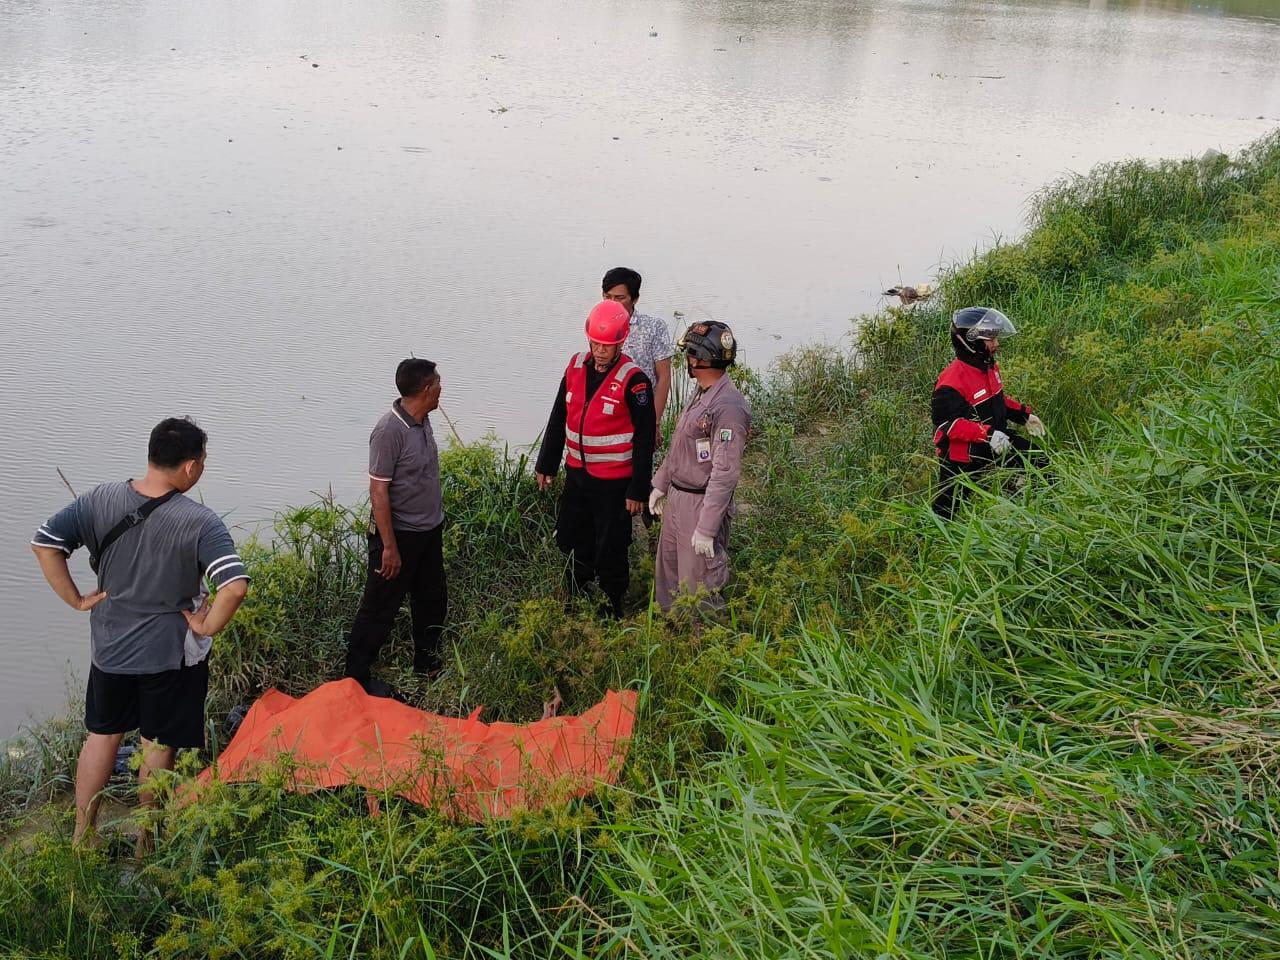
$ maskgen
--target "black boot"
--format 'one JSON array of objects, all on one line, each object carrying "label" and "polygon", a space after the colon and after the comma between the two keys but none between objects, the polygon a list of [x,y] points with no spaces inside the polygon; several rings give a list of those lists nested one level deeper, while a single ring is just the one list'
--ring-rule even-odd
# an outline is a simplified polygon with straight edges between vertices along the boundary
[{"label": "black boot", "polygon": [[603,618],[616,620],[622,618],[624,614],[623,599],[622,595],[606,595],[601,601],[599,605],[599,613]]},{"label": "black boot", "polygon": [[414,655],[413,672],[419,676],[434,680],[442,672],[444,664],[438,652],[431,650],[417,650]]}]

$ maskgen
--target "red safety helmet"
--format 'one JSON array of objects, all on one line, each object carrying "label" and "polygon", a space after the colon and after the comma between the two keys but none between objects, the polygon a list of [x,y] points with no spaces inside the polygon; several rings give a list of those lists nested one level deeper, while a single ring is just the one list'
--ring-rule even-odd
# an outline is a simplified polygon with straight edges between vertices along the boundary
[{"label": "red safety helmet", "polygon": [[586,323],[586,335],[590,341],[605,344],[622,344],[627,338],[630,328],[630,313],[619,303],[608,299],[597,304],[589,313]]}]

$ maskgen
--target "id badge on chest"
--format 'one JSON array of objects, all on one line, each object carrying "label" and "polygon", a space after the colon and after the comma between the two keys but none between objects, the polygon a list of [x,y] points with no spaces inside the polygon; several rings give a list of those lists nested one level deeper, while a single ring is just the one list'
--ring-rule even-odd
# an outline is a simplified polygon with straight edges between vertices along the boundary
[{"label": "id badge on chest", "polygon": [[698,463],[706,463],[711,461],[711,442],[709,438],[696,439],[696,458]]}]

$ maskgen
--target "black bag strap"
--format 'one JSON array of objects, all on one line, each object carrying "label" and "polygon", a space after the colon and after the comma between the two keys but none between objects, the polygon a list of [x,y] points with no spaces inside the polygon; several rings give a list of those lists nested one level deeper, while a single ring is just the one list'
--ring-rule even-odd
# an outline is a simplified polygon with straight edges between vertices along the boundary
[{"label": "black bag strap", "polygon": [[144,522],[153,512],[181,491],[174,489],[161,496],[149,499],[138,507],[124,516],[103,538],[98,547],[97,555],[90,555],[90,566],[94,573],[98,573],[101,561],[108,548],[126,532]]}]

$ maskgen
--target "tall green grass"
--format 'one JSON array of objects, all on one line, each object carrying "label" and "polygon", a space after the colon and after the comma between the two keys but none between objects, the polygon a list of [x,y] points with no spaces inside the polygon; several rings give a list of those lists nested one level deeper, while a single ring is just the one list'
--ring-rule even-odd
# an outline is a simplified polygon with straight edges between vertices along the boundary
[{"label": "tall green grass", "polygon": [[[445,458],[452,615],[450,667],[437,685],[416,686],[401,632],[387,654],[387,675],[429,708],[456,713],[486,702],[488,718],[531,719],[555,683],[580,710],[613,685],[642,692],[636,739],[620,785],[587,800],[484,825],[460,824],[389,797],[373,819],[357,790],[288,795],[283,770],[260,785],[214,787],[197,802],[166,811],[167,838],[144,864],[68,848],[66,818],[38,805],[66,784],[74,725],[0,768],[8,829],[19,830],[24,809],[38,817],[0,853],[0,948],[20,957],[738,957],[1229,958],[1280,956],[1276,771],[1280,732],[1280,137],[1269,137],[1234,159],[1109,167],[1054,185],[1034,199],[1028,236],[949,270],[935,309],[899,308],[859,320],[852,351],[798,350],[764,374],[743,372],[756,423],[734,536],[736,581],[722,622],[642,611],[615,625],[563,605],[551,497],[539,494],[524,462],[493,445],[451,450]],[[296,694],[335,674],[364,572],[363,513],[324,502],[282,516],[274,543],[250,549],[256,591],[216,650],[214,715],[274,684]],[[943,525],[926,507],[933,473],[927,405],[935,374],[947,360],[946,311],[973,302],[1000,305],[1020,327],[1001,360],[1010,393],[1033,404],[1050,427],[1050,465],[1018,489],[997,473],[980,481],[958,519]],[[634,604],[642,605],[651,583],[648,559],[637,547]]]},{"label": "tall green grass", "polygon": [[1280,356],[1244,364],[1213,390],[1187,390],[1180,403],[1153,405],[1143,419],[1112,421],[1107,445],[1055,457],[1054,480],[1016,500],[981,494],[967,521],[942,526],[923,505],[891,508],[883,522],[916,539],[919,553],[905,576],[878,582],[862,634],[810,622],[786,665],[756,654],[744,661],[735,702],[708,705],[727,744],[706,778],[666,780],[652,788],[639,816],[614,828],[624,865],[606,868],[630,911],[633,936],[651,956],[1263,956],[1278,950],[1274,764],[1280,744],[1280,462]]}]

